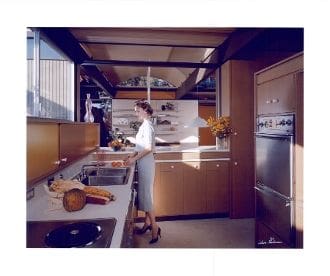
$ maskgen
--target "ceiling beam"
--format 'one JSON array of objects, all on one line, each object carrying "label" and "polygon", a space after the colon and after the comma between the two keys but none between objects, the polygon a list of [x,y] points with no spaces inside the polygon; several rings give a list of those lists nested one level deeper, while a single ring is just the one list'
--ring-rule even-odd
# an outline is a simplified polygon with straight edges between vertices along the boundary
[{"label": "ceiling beam", "polygon": [[[40,31],[47,40],[48,40],[56,47],[75,63],[80,64],[85,60],[90,58],[85,51],[81,46],[74,36],[71,34],[67,28],[39,28]],[[93,81],[97,84],[110,95],[114,96],[115,94],[114,88],[111,84],[104,76],[95,65],[91,66],[84,66],[84,68]]]},{"label": "ceiling beam", "polygon": [[79,43],[76,39],[69,31],[67,28],[39,28],[40,32],[49,40],[50,40],[55,47],[56,47],[66,55],[73,61],[78,64],[79,64],[84,60],[90,58],[82,48]]},{"label": "ceiling beam", "polygon": [[218,63],[205,63],[183,62],[179,62],[157,61],[134,61],[114,60],[86,60],[82,62],[82,65],[95,65],[99,64],[104,65],[125,66],[138,67],[162,67],[183,68],[211,68],[213,69],[218,67]]},{"label": "ceiling beam", "polygon": [[219,66],[218,62],[219,56],[219,51],[220,50],[216,49],[208,56],[207,60],[212,64],[216,64],[216,66],[211,68],[203,69],[204,68],[199,68],[193,71],[186,80],[182,83],[180,87],[178,87],[176,94],[176,99],[180,99],[181,98],[195,87],[198,83],[212,74]]},{"label": "ceiling beam", "polygon": [[232,58],[238,51],[245,47],[266,30],[262,28],[244,28],[233,32],[224,43],[219,46],[211,55],[209,59],[213,64],[217,64],[217,67],[215,67],[211,70],[207,70],[203,71],[199,69],[194,70],[186,80],[182,84],[178,89],[176,95],[176,100],[181,98],[190,91],[201,81],[209,76],[215,69],[219,67],[228,60]]},{"label": "ceiling beam", "polygon": [[84,69],[86,73],[94,82],[111,96],[114,97],[116,93],[116,91],[113,86],[109,84],[109,82],[103,75],[95,65],[88,66],[86,65],[87,66],[82,66]]},{"label": "ceiling beam", "polygon": [[242,49],[247,46],[258,37],[266,31],[266,28],[243,28],[237,30],[231,34],[225,42],[224,44],[219,47],[220,53],[219,65],[221,66],[223,64],[227,61],[231,59]]}]

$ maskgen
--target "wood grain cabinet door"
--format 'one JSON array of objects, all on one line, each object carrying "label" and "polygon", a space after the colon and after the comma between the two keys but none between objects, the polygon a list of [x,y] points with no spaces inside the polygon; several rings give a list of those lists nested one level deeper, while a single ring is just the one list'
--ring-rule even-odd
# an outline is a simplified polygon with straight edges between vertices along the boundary
[{"label": "wood grain cabinet door", "polygon": [[206,213],[229,213],[229,162],[225,161],[209,161],[211,162],[206,162],[205,171],[206,198],[207,199],[206,204]]},{"label": "wood grain cabinet door", "polygon": [[30,183],[35,180],[49,174],[57,169],[59,165],[59,125],[56,123],[28,123],[27,128],[27,183]]},{"label": "wood grain cabinet door", "polygon": [[258,114],[270,114],[275,113],[294,112],[296,108],[296,100],[295,85],[294,74],[289,74],[268,81],[260,84],[257,87],[257,110]]},{"label": "wood grain cabinet door", "polygon": [[200,214],[206,212],[206,193],[205,176],[205,172],[202,168],[204,164],[201,164],[201,162],[183,162],[183,198],[184,207],[183,214]]},{"label": "wood grain cabinet door", "polygon": [[61,165],[65,165],[70,162],[74,161],[90,152],[98,147],[99,143],[99,124],[72,124],[60,124],[60,155]]},{"label": "wood grain cabinet door", "polygon": [[156,216],[162,216],[181,215],[183,212],[183,180],[182,163],[178,162],[166,162],[162,163],[156,163],[156,172],[154,190],[154,204]]}]

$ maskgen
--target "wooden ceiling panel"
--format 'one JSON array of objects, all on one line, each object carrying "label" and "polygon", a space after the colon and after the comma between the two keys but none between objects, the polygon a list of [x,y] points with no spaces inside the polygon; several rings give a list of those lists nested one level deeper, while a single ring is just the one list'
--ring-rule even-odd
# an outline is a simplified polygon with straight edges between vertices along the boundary
[{"label": "wooden ceiling panel", "polygon": [[144,46],[120,45],[95,44],[88,44],[88,48],[90,49],[93,59],[102,60],[110,60],[108,59],[116,60],[139,61],[167,61],[172,49],[171,47],[156,47]]},{"label": "wooden ceiling panel", "polygon": [[172,46],[177,45],[206,46],[210,46],[217,47],[227,38],[229,34],[236,29],[231,28],[70,28],[71,33],[75,36],[78,41],[98,42],[119,43],[148,44],[168,45]]}]

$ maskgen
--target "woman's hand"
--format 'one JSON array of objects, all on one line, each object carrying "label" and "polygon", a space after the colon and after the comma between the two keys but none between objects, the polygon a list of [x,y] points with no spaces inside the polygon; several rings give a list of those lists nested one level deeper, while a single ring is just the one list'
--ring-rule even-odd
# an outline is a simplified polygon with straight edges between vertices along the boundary
[{"label": "woman's hand", "polygon": [[125,158],[124,161],[124,165],[126,166],[130,166],[136,162],[134,161],[136,161],[134,157],[127,157],[129,158]]}]

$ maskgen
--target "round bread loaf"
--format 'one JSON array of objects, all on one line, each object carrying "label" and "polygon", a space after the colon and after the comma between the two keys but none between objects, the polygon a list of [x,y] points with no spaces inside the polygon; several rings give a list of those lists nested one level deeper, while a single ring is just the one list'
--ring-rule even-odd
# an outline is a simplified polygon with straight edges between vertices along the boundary
[{"label": "round bread loaf", "polygon": [[86,203],[86,193],[83,191],[77,188],[74,188],[64,193],[63,202],[64,209],[70,212],[75,211],[81,210],[85,205]]}]

